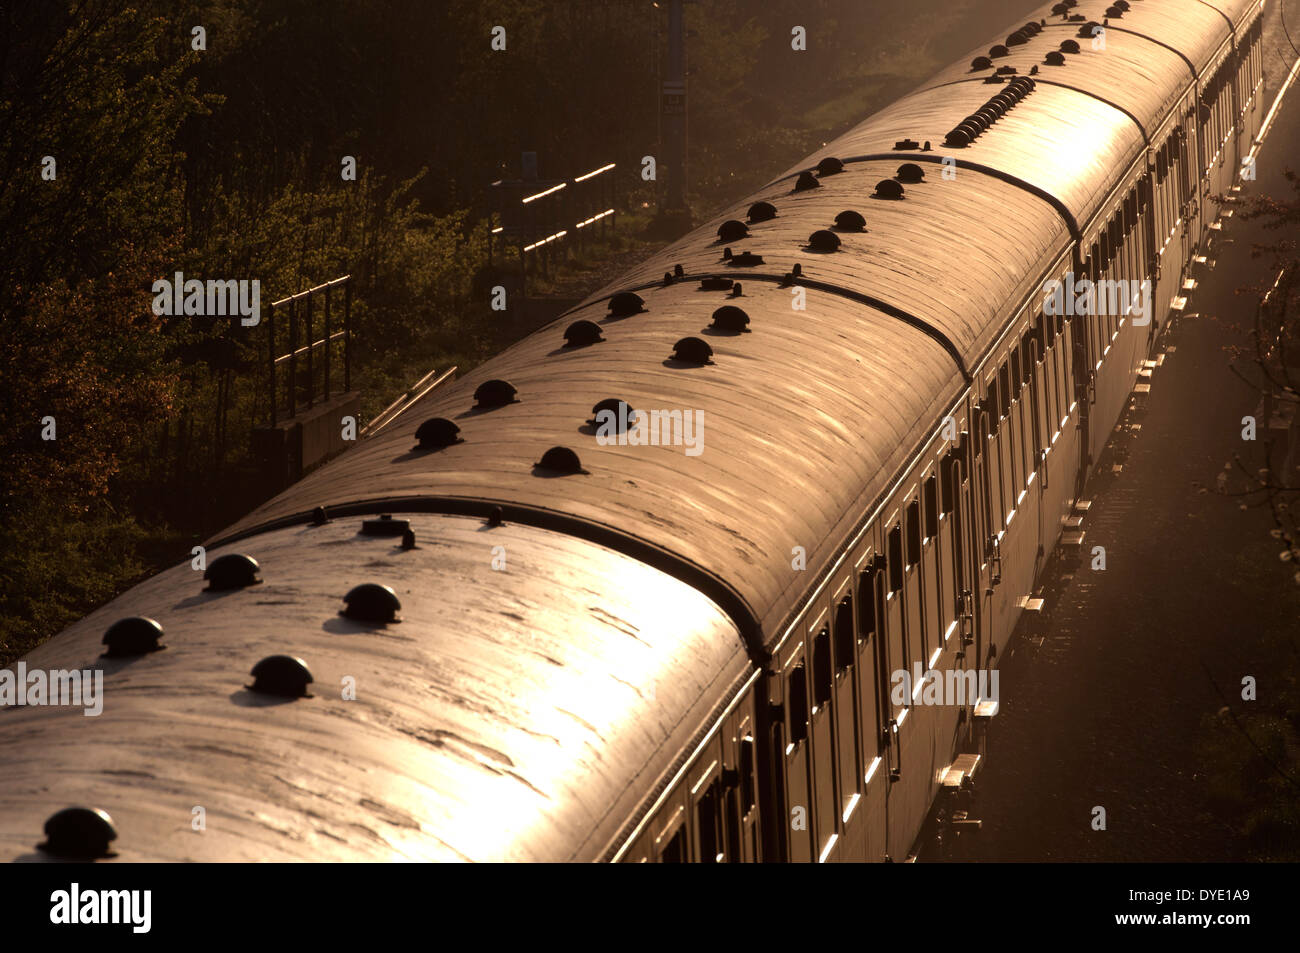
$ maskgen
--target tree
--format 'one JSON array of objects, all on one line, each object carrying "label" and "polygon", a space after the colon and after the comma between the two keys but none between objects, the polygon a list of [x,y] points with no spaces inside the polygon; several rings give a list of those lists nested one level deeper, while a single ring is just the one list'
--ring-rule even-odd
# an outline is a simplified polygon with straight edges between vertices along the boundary
[{"label": "tree", "polygon": [[1267,286],[1238,289],[1259,298],[1248,346],[1232,349],[1233,371],[1258,390],[1261,397],[1252,421],[1243,422],[1243,430],[1253,429],[1255,450],[1235,460],[1236,474],[1226,472],[1219,477],[1220,489],[1241,496],[1243,506],[1268,506],[1273,518],[1272,536],[1280,542],[1279,560],[1293,564],[1295,583],[1300,584],[1300,427],[1300,273],[1300,260],[1294,235],[1300,232],[1300,176],[1289,170],[1285,173],[1296,195],[1288,201],[1262,195],[1253,199],[1241,214],[1244,219],[1260,219],[1267,230],[1284,232],[1275,243],[1254,245],[1253,257],[1270,257],[1274,279]]}]

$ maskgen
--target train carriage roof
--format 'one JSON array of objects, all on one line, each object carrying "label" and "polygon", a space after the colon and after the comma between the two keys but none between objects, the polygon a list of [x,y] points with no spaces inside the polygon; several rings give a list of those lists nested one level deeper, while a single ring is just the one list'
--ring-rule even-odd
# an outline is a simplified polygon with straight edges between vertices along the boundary
[{"label": "train carriage roof", "polygon": [[[113,846],[122,860],[595,860],[712,714],[712,705],[749,670],[741,639],[722,611],[697,591],[632,558],[562,534],[511,524],[487,530],[481,520],[443,515],[411,516],[419,549],[402,550],[398,538],[361,536],[359,518],[278,530],[231,549],[257,558],[264,583],[238,591],[211,593],[189,564],[164,572],[110,603],[25,657],[27,671],[102,669],[106,686],[102,717],[88,717],[77,707],[19,707],[1,711],[0,860],[41,860],[42,824],[58,809],[80,802],[109,811],[120,833]],[[312,673],[311,698],[284,700],[246,691],[251,667],[271,651],[302,657]],[[101,639],[111,622],[136,614],[160,621],[166,650],[128,659],[101,659]],[[350,588],[365,581],[389,585],[401,601],[400,623],[372,627],[337,615]],[[192,830],[193,807],[205,809],[205,831]],[[494,546],[504,546],[505,571],[493,569]],[[354,679],[355,701],[341,698],[346,677]]]},{"label": "train carriage roof", "polygon": [[[607,287],[602,294],[653,281],[680,264],[688,274],[717,273],[746,283],[746,271],[783,275],[798,263],[807,281],[829,284],[895,306],[928,324],[953,344],[966,368],[972,368],[995,340],[1008,316],[1008,302],[1017,302],[1032,292],[1038,276],[1066,247],[1070,234],[1054,206],[1012,183],[973,172],[960,171],[954,180],[944,180],[941,166],[923,162],[924,181],[903,183],[902,200],[879,198],[874,194],[878,182],[895,179],[900,167],[914,157],[845,163],[844,172],[820,178],[818,188],[792,193],[793,180],[781,179],[721,214],[633,270],[620,284]],[[767,201],[778,209],[776,218],[748,225],[749,237],[725,243],[715,236],[725,220],[745,220],[751,201]],[[808,248],[813,231],[830,229],[840,241],[838,251],[828,254]],[[747,252],[763,256],[763,264],[736,268],[721,257],[728,246],[734,255]],[[836,228],[836,217],[845,211],[858,211],[865,220],[865,232]]]},{"label": "train carriage roof", "polygon": [[[359,500],[440,497],[488,500],[562,513],[642,539],[733,587],[758,619],[789,612],[808,580],[792,567],[792,548],[804,547],[810,569],[832,556],[838,539],[885,488],[956,397],[963,380],[949,352],[923,331],[843,296],[808,289],[805,311],[793,310],[791,292],[770,282],[745,282],[741,299],[701,290],[698,281],[643,291],[646,312],[602,323],[605,342],[566,350],[562,333],[570,319],[602,320],[606,306],[597,302],[519,343],[400,420],[241,520],[231,532],[247,531],[274,520]],[[596,402],[611,398],[627,401],[633,409],[703,411],[702,453],[688,456],[685,446],[600,445],[588,423]],[[454,420],[464,442],[430,453],[411,453],[418,424],[433,416]],[[488,378],[505,378],[517,389],[518,402],[490,410],[474,410],[472,394]],[[557,444],[575,450],[586,473],[558,476],[533,469],[544,453]],[[677,340],[696,336],[712,346],[714,363],[695,367],[670,360]],[[709,328],[712,312],[725,304],[739,305],[750,317],[749,333],[727,334]]]}]

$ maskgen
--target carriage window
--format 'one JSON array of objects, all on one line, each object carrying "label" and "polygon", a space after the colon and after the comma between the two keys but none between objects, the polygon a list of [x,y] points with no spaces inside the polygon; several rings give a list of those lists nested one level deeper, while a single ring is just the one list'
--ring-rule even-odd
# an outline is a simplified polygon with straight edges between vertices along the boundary
[{"label": "carriage window", "polygon": [[999,417],[1005,417],[1010,413],[1011,396],[1009,385],[1009,379],[1007,363],[1004,361],[999,371],[998,377],[999,389]]},{"label": "carriage window", "polygon": [[808,738],[808,703],[806,669],[802,660],[789,674],[789,705],[790,739],[791,744],[799,744]]},{"label": "carriage window", "polygon": [[902,549],[902,537],[901,528],[896,525],[890,532],[888,542],[888,555],[887,560],[890,577],[889,582],[891,592],[898,592],[903,587],[904,567]]},{"label": "carriage window", "polygon": [[834,637],[835,667],[838,672],[844,672],[853,662],[854,644],[853,617],[853,601],[851,595],[846,594],[837,605],[834,623]]},{"label": "carriage window", "polygon": [[741,779],[742,816],[748,815],[755,805],[755,793],[756,789],[755,780],[756,773],[755,760],[755,742],[752,735],[746,735],[740,742],[740,754],[739,758]]},{"label": "carriage window", "polygon": [[953,513],[955,496],[960,482],[959,464],[954,453],[950,451],[945,457],[941,465],[941,504],[944,515]]},{"label": "carriage window", "polygon": [[1022,376],[1020,352],[1019,347],[1012,351],[1010,360],[1011,366],[1011,383],[1013,396],[1018,396],[1021,385],[1024,379]]},{"label": "carriage window", "polygon": [[831,643],[829,625],[823,624],[814,640],[813,651],[814,695],[814,707],[819,708],[831,700],[833,684],[833,665],[831,655]]},{"label": "carriage window", "polygon": [[859,574],[857,603],[858,611],[858,626],[859,638],[864,639],[876,632],[875,593],[874,586],[875,570],[871,568],[866,568]]},{"label": "carriage window", "polygon": [[925,512],[925,534],[929,539],[938,535],[938,483],[936,475],[932,474],[925,483],[924,496]]},{"label": "carriage window", "polygon": [[716,863],[721,852],[719,840],[718,817],[719,811],[717,781],[715,780],[708,787],[697,803],[697,825],[700,849],[700,861],[704,863]]},{"label": "carriage window", "polygon": [[986,415],[987,433],[988,437],[995,437],[999,434],[1000,419],[997,411],[998,403],[996,377],[988,384],[988,394],[985,400],[980,402],[979,408],[982,413]]},{"label": "carriage window", "polygon": [[919,505],[917,500],[913,500],[908,506],[906,519],[907,527],[907,567],[911,569],[920,559],[921,542],[921,529],[919,513]]},{"label": "carriage window", "polygon": [[687,859],[685,849],[686,845],[685,838],[685,829],[683,824],[674,834],[662,851],[660,857],[660,863],[685,863]]}]

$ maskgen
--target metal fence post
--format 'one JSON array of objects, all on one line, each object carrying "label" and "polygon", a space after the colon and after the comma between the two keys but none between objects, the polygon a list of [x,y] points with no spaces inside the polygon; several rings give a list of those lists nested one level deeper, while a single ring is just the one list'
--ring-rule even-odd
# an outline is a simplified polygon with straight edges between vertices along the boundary
[{"label": "metal fence post", "polygon": [[345,313],[344,317],[345,331],[345,363],[344,367],[345,373],[345,392],[351,392],[350,379],[351,329],[350,305],[351,301],[351,279],[350,274],[344,282],[345,304]]},{"label": "metal fence post", "polygon": [[324,399],[326,403],[330,400],[331,385],[330,377],[332,344],[331,337],[330,306],[330,288],[327,287],[324,292],[324,338],[325,342],[324,351]]},{"label": "metal fence post", "polygon": [[313,296],[309,293],[306,299],[306,320],[307,328],[306,341],[307,353],[306,358],[308,409],[314,408],[314,399],[315,387],[313,355],[314,351],[314,341]]},{"label": "metal fence post", "polygon": [[297,301],[292,301],[290,307],[290,324],[289,379],[289,418],[296,416],[297,388],[296,365],[297,335]]},{"label": "metal fence post", "polygon": [[276,365],[275,305],[273,302],[269,307],[268,322],[269,343],[268,347],[270,367],[270,416],[271,426],[274,427],[277,423]]}]

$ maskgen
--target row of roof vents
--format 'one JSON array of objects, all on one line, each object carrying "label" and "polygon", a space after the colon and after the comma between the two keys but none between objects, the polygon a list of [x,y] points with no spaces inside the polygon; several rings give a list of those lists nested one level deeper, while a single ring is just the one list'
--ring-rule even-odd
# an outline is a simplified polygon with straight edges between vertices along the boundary
[{"label": "row of roof vents", "polygon": [[[425,420],[416,430],[417,450],[436,451],[463,442],[458,424],[440,417]],[[771,202],[759,201],[750,206],[747,214],[748,224],[735,219],[723,222],[717,233],[720,242],[734,242],[750,237],[749,225],[777,218],[777,209]],[[476,410],[490,410],[518,402],[516,388],[506,380],[494,379],[481,383],[474,393]],[[924,170],[915,163],[903,163],[893,178],[876,183],[875,197],[901,200],[905,192],[902,182],[912,184],[924,181]],[[700,367],[712,363],[713,351],[710,345],[699,337],[686,337],[675,343],[671,360]],[[605,342],[601,327],[592,320],[578,319],[564,330],[564,348],[581,348]],[[564,473],[585,473],[575,452],[565,447],[553,447],[534,467]],[[622,319],[646,312],[644,299],[634,291],[617,292],[608,301],[608,318]],[[711,328],[731,333],[748,333],[749,316],[736,306],[725,306],[714,311]],[[826,253],[837,251],[842,243],[838,235],[829,229],[820,229],[811,234],[806,245],[811,251]],[[841,231],[866,232],[866,219],[859,211],[848,209],[836,215],[833,227]],[[723,276],[703,276],[700,289],[730,291],[733,297],[742,296],[741,284]],[[734,254],[729,247],[723,250],[723,260],[736,267],[764,264],[763,256],[748,252]],[[845,165],[838,158],[827,157],[818,162],[817,171],[820,177],[842,173]],[[686,276],[681,264],[664,277],[665,285]],[[801,266],[796,263],[783,281],[783,288],[801,276]],[[803,172],[799,181],[812,180],[811,189],[821,185],[809,172]],[[413,534],[406,529],[403,543],[408,549],[414,546]],[[399,531],[379,533],[380,521],[368,521],[377,524],[375,535],[400,535]]]},{"label": "row of roof vents", "polygon": [[[44,824],[46,841],[38,846],[43,852],[62,859],[88,861],[117,856],[110,848],[118,834],[111,815],[99,808],[75,806],[56,811]],[[252,667],[253,684],[246,687],[256,693],[289,699],[311,697],[307,689],[313,678],[305,662],[299,656],[273,655],[260,660]],[[108,647],[105,656],[118,658],[142,655],[165,648],[157,643],[164,631],[155,619],[132,617],[117,621],[107,631],[103,641]],[[366,620],[385,624],[396,619],[397,597],[389,587],[371,584],[355,587],[345,598],[348,606],[342,613],[353,617],[372,616]],[[262,580],[248,581],[248,569],[255,574],[258,566],[254,558],[242,554],[228,554],[215,561],[204,576],[210,580],[209,590],[240,588]]]},{"label": "row of roof vents", "polygon": [[[111,846],[118,836],[112,817],[100,808],[73,806],[54,813],[43,825],[47,840],[38,847],[52,856],[75,860],[91,860],[114,857]],[[256,693],[290,699],[311,697],[307,688],[314,680],[304,659],[279,653],[259,660],[250,671],[254,682],[246,688]],[[120,658],[139,656],[162,650],[163,627],[154,619],[139,616],[120,619],[108,628],[102,640],[106,648],[105,657]],[[401,603],[392,588],[376,583],[361,583],[346,594],[340,615],[369,624],[383,626],[400,622]],[[232,553],[217,558],[204,573],[208,591],[231,591],[262,583],[258,561],[248,554]],[[413,537],[408,521],[383,514],[378,519],[364,520],[361,531],[363,535],[384,537],[402,535],[404,547]],[[313,526],[330,522],[324,508],[315,508]],[[501,507],[494,507],[488,525],[501,526]],[[548,455],[565,450],[555,447]],[[568,466],[568,461],[557,461],[560,466]],[[426,421],[423,431],[433,422]]]},{"label": "row of roof vents", "polygon": [[1035,88],[1035,81],[1027,77],[1020,77],[1010,82],[1006,89],[991,98],[978,110],[967,117],[946,134],[945,145],[952,147],[964,147],[974,140],[993,123],[1018,103]]}]

